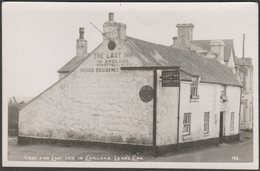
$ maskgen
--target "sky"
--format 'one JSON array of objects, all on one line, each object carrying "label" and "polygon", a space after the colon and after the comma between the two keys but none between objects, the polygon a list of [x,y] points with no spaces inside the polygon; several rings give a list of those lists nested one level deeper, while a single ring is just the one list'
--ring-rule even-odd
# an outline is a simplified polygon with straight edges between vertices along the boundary
[{"label": "sky", "polygon": [[85,38],[88,42],[88,52],[91,52],[98,44],[102,42],[102,34],[89,23],[91,22],[96,25],[99,29],[103,30],[103,23],[107,21],[109,12],[114,12],[115,16],[115,21],[127,24],[127,35],[133,37],[160,44],[168,45],[172,45],[172,37],[177,36],[177,30],[176,25],[179,23],[194,23],[193,40],[224,39],[234,39],[235,52],[238,57],[242,57],[242,36],[244,32],[246,36],[245,43],[245,56],[253,58],[254,68],[254,76],[258,76],[258,12],[257,3],[155,3],[61,3],[39,2],[4,2],[2,8],[2,20],[3,78],[3,90],[8,97],[15,96],[32,97],[36,96],[59,80],[57,70],[76,55],[76,40],[79,36],[79,27],[85,27]]}]

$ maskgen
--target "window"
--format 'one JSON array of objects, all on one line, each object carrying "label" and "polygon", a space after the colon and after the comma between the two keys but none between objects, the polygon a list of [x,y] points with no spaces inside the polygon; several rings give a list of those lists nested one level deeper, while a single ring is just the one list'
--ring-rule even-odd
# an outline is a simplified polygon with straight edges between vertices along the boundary
[{"label": "window", "polygon": [[221,96],[226,96],[226,86],[222,86]]},{"label": "window", "polygon": [[221,88],[221,94],[220,99],[224,102],[228,101],[227,100],[226,91],[226,87],[224,84]]},{"label": "window", "polygon": [[209,133],[209,112],[205,112],[204,115],[204,132],[205,134]]},{"label": "window", "polygon": [[198,93],[198,84],[199,80],[198,77],[192,77],[191,80],[192,80],[191,87],[191,95],[190,95],[192,99],[196,99],[199,98]]},{"label": "window", "polygon": [[190,131],[191,119],[191,113],[184,113],[183,126],[183,135],[190,135]]},{"label": "window", "polygon": [[250,87],[250,91],[252,91],[252,70],[250,71],[249,72],[250,77],[248,78],[250,78],[249,83]]},{"label": "window", "polygon": [[231,112],[230,125],[230,130],[233,131],[234,129],[234,116],[235,118],[234,113],[235,112]]}]

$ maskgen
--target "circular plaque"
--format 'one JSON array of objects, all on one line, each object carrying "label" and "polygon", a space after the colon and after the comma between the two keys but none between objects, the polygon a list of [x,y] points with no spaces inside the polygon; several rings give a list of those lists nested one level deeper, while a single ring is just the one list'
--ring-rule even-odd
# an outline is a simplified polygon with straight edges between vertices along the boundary
[{"label": "circular plaque", "polygon": [[154,95],[154,91],[152,87],[147,85],[145,86],[144,86],[140,89],[139,94],[140,99],[145,102],[149,102],[153,99]]},{"label": "circular plaque", "polygon": [[114,50],[116,46],[116,45],[115,41],[110,40],[108,44],[108,48],[111,50]]}]

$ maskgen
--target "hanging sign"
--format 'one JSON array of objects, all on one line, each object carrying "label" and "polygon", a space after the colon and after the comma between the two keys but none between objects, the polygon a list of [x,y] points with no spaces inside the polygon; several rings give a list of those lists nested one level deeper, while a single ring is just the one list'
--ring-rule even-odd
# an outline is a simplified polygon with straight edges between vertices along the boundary
[{"label": "hanging sign", "polygon": [[140,99],[145,102],[149,102],[153,99],[154,95],[154,91],[152,87],[148,85],[144,86],[140,89],[139,94]]},{"label": "hanging sign", "polygon": [[180,85],[180,77],[179,70],[177,69],[173,70],[165,71],[162,71],[162,87],[179,87]]}]

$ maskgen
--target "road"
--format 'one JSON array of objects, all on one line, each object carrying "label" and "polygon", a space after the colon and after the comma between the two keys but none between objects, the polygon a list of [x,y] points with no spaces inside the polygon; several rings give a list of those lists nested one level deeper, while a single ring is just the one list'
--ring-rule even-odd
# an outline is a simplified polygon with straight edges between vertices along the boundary
[{"label": "road", "polygon": [[217,146],[213,146],[203,149],[204,148],[194,150],[190,150],[182,152],[179,154],[168,154],[167,156],[163,156],[156,158],[151,161],[164,162],[252,162],[253,160],[253,142],[251,138],[250,140],[243,142],[231,144],[221,144]]},{"label": "road", "polygon": [[91,147],[68,147],[53,145],[45,145],[41,144],[31,145],[17,145],[17,138],[9,138],[8,149],[8,160],[15,161],[122,161],[126,162],[137,161],[167,162],[249,162],[253,160],[253,146],[252,133],[243,133],[241,137],[241,141],[236,143],[228,144],[221,144],[217,146],[212,146],[204,147],[193,149],[187,149],[183,151],[169,153],[169,154],[157,157],[154,157],[150,155],[138,154],[132,154],[126,151],[105,148]]}]

